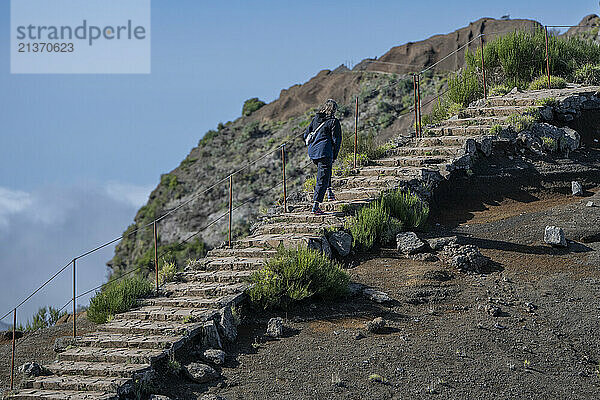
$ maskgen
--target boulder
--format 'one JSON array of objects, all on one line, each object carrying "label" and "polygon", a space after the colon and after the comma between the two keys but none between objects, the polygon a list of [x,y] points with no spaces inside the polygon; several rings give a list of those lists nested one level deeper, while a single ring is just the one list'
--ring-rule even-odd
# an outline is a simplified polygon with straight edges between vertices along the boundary
[{"label": "boulder", "polygon": [[207,383],[215,380],[221,376],[215,369],[208,365],[200,363],[190,363],[185,367],[186,375],[194,381],[198,383]]},{"label": "boulder", "polygon": [[425,239],[431,249],[435,251],[440,251],[446,246],[452,244],[457,244],[459,239],[455,236],[452,236],[448,237],[442,237],[429,239]]},{"label": "boulder", "polygon": [[54,347],[54,351],[58,353],[63,352],[69,348],[71,346],[75,346],[76,342],[75,338],[71,337],[60,337],[56,339],[55,338]]},{"label": "boulder", "polygon": [[18,368],[18,371],[27,377],[38,377],[45,374],[46,371],[45,371],[43,367],[38,364],[34,362],[29,362],[22,365]]},{"label": "boulder", "polygon": [[493,148],[493,137],[491,136],[483,136],[476,141],[477,149],[478,150],[486,156],[490,156],[492,154]]},{"label": "boulder", "polygon": [[321,252],[325,255],[329,257],[332,257],[331,248],[327,239],[323,236],[324,237],[316,238],[309,238],[307,244],[307,248],[315,250]]},{"label": "boulder", "polygon": [[346,257],[350,252],[352,248],[352,244],[353,240],[352,236],[348,233],[343,231],[337,231],[330,234],[328,238],[329,245],[336,251],[336,253],[342,257]]},{"label": "boulder", "polygon": [[217,327],[214,321],[211,320],[204,323],[203,330],[202,343],[203,347],[208,348],[221,348],[222,344],[220,338]]},{"label": "boulder", "polygon": [[465,154],[467,154],[472,155],[476,153],[477,149],[477,145],[475,141],[475,140],[469,138],[469,139],[466,140],[464,146],[464,150]]},{"label": "boulder", "polygon": [[406,255],[414,254],[420,252],[426,249],[427,245],[422,241],[418,237],[414,232],[405,232],[397,234],[396,238],[397,246],[397,250],[402,253]]},{"label": "boulder", "polygon": [[378,333],[382,331],[385,328],[386,322],[382,317],[378,317],[370,321],[368,321],[365,325],[366,328],[368,332],[373,333]]},{"label": "boulder", "polygon": [[567,247],[567,243],[566,239],[565,234],[562,228],[554,226],[546,226],[544,234],[544,242],[553,246],[560,247]]},{"label": "boulder", "polygon": [[482,272],[483,268],[488,264],[489,260],[487,257],[483,256],[477,247],[473,245],[463,245],[453,244],[444,247],[443,254],[447,262],[452,266],[461,271],[472,272]]},{"label": "boulder", "polygon": [[203,354],[203,358],[207,361],[215,365],[223,365],[225,361],[226,354],[223,350],[217,349],[206,349]]},{"label": "boulder", "polygon": [[218,329],[220,337],[230,342],[234,342],[237,337],[237,329],[234,318],[232,312],[231,307],[224,307],[219,312],[220,314],[220,318],[218,322]]},{"label": "boulder", "polygon": [[278,338],[282,336],[283,332],[283,320],[280,316],[275,318],[271,318],[268,322],[267,326],[266,335],[273,338]]},{"label": "boulder", "polygon": [[572,193],[575,196],[582,196],[583,194],[583,189],[582,184],[576,181],[572,181],[571,183]]},{"label": "boulder", "polygon": [[363,291],[363,295],[368,298],[368,299],[377,303],[383,303],[390,302],[393,300],[386,293],[370,288],[364,288]]}]

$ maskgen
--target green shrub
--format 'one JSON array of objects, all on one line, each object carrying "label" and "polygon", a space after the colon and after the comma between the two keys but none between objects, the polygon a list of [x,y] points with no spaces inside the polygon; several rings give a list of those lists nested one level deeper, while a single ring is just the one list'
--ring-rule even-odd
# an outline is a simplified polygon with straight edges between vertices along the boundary
[{"label": "green shrub", "polygon": [[177,268],[175,262],[171,261],[167,262],[163,260],[161,268],[159,270],[159,284],[163,284],[167,282],[172,282],[174,279],[177,272]]},{"label": "green shrub", "polygon": [[543,147],[547,150],[551,152],[555,152],[557,151],[559,147],[557,142],[555,138],[549,137],[544,136],[543,138],[542,136],[542,141]]},{"label": "green shrub", "polygon": [[[545,36],[543,28],[532,32],[517,31],[496,38],[485,44],[484,52],[487,75],[490,85],[505,84],[512,87],[526,88],[528,83],[545,71],[546,67]],[[574,37],[563,37],[549,36],[550,70],[552,75],[570,79],[578,67],[591,63],[597,63],[600,58],[600,47],[592,41]],[[468,52],[465,57],[468,67],[481,69],[481,48],[474,52]]]},{"label": "green shrub", "polygon": [[536,117],[530,115],[512,114],[508,117],[507,122],[514,131],[518,133],[525,130],[529,130],[536,121]]},{"label": "green shrub", "polygon": [[548,97],[544,98],[536,100],[535,104],[539,106],[554,106],[558,104],[558,102],[556,98],[552,97]]},{"label": "green shrub", "polygon": [[249,116],[256,111],[265,105],[266,103],[262,101],[255,97],[256,98],[251,98],[245,101],[243,105],[242,111],[242,115],[245,116]]},{"label": "green shrub", "polygon": [[[540,76],[534,80],[530,83],[528,89],[531,90],[542,90],[548,88],[548,80],[547,76]],[[557,89],[566,88],[567,84],[566,80],[563,78],[555,76],[550,76],[550,89]]]},{"label": "green shrub", "polygon": [[496,135],[500,134],[503,130],[502,126],[499,124],[495,124],[490,128],[490,132],[488,132],[492,135]]},{"label": "green shrub", "polygon": [[[354,154],[346,154],[341,160],[337,162],[333,169],[333,173],[335,176],[342,177],[350,176],[354,168]],[[369,157],[363,153],[358,153],[356,159],[357,167],[367,166],[370,162]]]},{"label": "green shrub", "polygon": [[511,91],[513,89],[506,84],[501,84],[495,86],[490,89],[490,95],[493,96],[501,96],[505,95]]},{"label": "green shrub", "polygon": [[440,98],[433,107],[431,113],[422,117],[422,124],[426,126],[439,123],[459,113],[464,107],[460,104],[451,101],[445,98]]},{"label": "green shrub", "polygon": [[280,249],[276,256],[268,260],[264,268],[253,273],[250,278],[252,284],[248,291],[250,300],[262,309],[287,308],[295,302],[311,298],[334,299],[346,295],[348,290],[349,276],[337,263],[318,251],[305,248],[301,248],[296,250]]},{"label": "green shrub", "polygon": [[466,67],[460,72],[448,79],[448,91],[445,98],[452,103],[460,104],[462,107],[466,107],[472,102],[482,97],[483,93],[483,87],[479,80],[478,74],[474,68]]},{"label": "green shrub", "polygon": [[27,321],[25,326],[19,325],[17,330],[24,331],[32,332],[47,327],[54,326],[58,320],[63,316],[67,314],[66,312],[62,312],[56,309],[51,306],[47,307],[43,307],[39,308],[37,313],[33,315],[32,319],[31,321]]},{"label": "green shrub", "polygon": [[395,238],[395,235],[402,230],[402,222],[392,217],[389,212],[384,206],[382,200],[378,200],[358,210],[356,214],[347,221],[345,226],[350,232],[353,238],[353,244],[356,249],[363,251],[368,251],[377,244],[384,245],[389,244],[391,240]]},{"label": "green shrub", "polygon": [[587,85],[600,85],[600,64],[587,64],[577,69],[574,74],[574,82]]},{"label": "green shrub", "polygon": [[96,323],[105,323],[116,314],[127,311],[136,305],[138,298],[146,297],[152,292],[153,286],[149,281],[137,277],[135,278],[125,278],[108,284],[90,300],[90,304],[87,314],[89,320]]},{"label": "green shrub", "polygon": [[400,189],[396,189],[381,196],[381,201],[384,209],[388,212],[391,217],[397,218],[401,222],[405,229],[420,229],[424,228],[428,218],[429,212],[429,206],[409,190],[405,191]]},{"label": "green shrub", "polygon": [[202,147],[209,143],[212,139],[218,135],[218,132],[214,130],[208,130],[200,140],[198,144],[199,147]]}]

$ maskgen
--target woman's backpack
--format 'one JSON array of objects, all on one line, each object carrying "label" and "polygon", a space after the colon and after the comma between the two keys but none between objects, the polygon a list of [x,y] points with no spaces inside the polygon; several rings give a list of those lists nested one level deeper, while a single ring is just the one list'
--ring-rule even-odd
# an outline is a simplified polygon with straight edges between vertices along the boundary
[{"label": "woman's backpack", "polygon": [[306,145],[309,146],[314,140],[318,131],[320,130],[327,121],[328,120],[324,120],[314,131],[308,133],[308,134],[305,140]]}]

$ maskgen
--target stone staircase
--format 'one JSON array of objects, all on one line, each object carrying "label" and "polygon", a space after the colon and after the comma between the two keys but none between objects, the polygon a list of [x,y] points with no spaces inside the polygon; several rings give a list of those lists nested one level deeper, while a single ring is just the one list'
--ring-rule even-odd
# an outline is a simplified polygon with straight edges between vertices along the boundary
[{"label": "stone staircase", "polygon": [[276,253],[278,246],[293,247],[302,246],[315,239],[322,241],[326,228],[343,228],[347,209],[364,205],[377,198],[383,191],[399,187],[412,187],[423,183],[434,185],[458,169],[470,167],[473,155],[495,139],[489,132],[494,124],[505,126],[508,115],[539,109],[538,100],[550,96],[562,101],[578,94],[596,92],[599,88],[572,88],[512,94],[501,97],[492,97],[462,111],[455,117],[437,126],[428,128],[426,137],[410,140],[404,145],[388,151],[385,157],[355,171],[351,176],[333,178],[333,184],[338,201],[322,203],[328,215],[316,216],[310,213],[310,202],[290,205],[290,212],[264,216],[251,236],[234,241],[232,248],[222,247],[211,250],[205,258],[189,265],[184,272],[177,274],[177,281],[163,285],[159,296],[140,300],[138,308],[115,316],[113,320],[98,327],[96,332],[79,337],[59,354],[56,362],[45,367],[53,374],[26,381],[24,387],[9,398],[18,399],[115,399],[118,393],[135,390],[134,382],[142,379],[191,343],[201,341],[214,346],[225,340],[236,340],[231,308],[244,298],[244,291],[247,287],[246,279]]}]

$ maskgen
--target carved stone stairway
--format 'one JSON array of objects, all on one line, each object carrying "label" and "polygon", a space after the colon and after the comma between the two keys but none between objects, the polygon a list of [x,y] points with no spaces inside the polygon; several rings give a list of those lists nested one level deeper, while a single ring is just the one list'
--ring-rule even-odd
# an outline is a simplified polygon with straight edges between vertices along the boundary
[{"label": "carved stone stairway", "polygon": [[495,137],[489,131],[494,124],[505,126],[509,114],[530,112],[532,107],[540,109],[539,100],[551,96],[564,103],[580,93],[594,93],[600,88],[571,88],[567,89],[510,94],[502,97],[492,97],[460,112],[458,116],[428,129],[426,137],[410,140],[406,145],[389,150],[385,157],[355,171],[354,175],[332,179],[338,201],[322,203],[327,215],[317,216],[310,214],[310,204],[292,204],[292,212],[266,216],[250,236],[234,242],[232,248],[221,247],[211,250],[205,258],[189,265],[184,272],[177,274],[177,281],[163,285],[160,296],[140,300],[138,308],[115,316],[113,320],[99,326],[96,332],[79,337],[58,356],[57,361],[45,367],[53,374],[26,381],[23,389],[16,391],[11,398],[20,399],[112,399],[138,379],[142,378],[190,342],[217,337],[219,341],[235,340],[236,333],[230,309],[243,299],[247,278],[264,264],[265,260],[274,255],[278,246],[293,247],[306,245],[312,239],[321,240],[327,228],[342,228],[347,216],[342,210],[367,204],[386,190],[399,187],[413,187],[423,184],[433,187],[456,170],[470,168],[474,154],[478,152],[488,155]]}]

